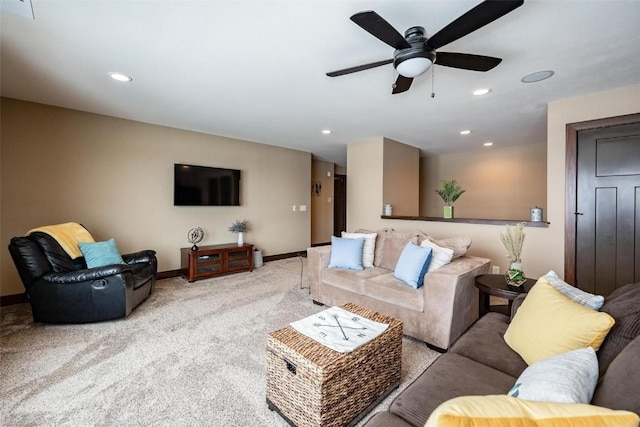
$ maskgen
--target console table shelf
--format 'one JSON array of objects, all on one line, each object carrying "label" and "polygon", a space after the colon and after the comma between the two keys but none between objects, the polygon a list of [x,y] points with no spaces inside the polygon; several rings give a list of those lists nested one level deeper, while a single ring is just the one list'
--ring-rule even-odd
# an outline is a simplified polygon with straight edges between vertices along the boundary
[{"label": "console table shelf", "polygon": [[253,261],[252,257],[253,245],[245,243],[241,246],[234,244],[226,244],[203,246],[195,250],[188,248],[181,248],[181,266],[180,273],[187,278],[189,282],[201,279],[227,274],[244,271],[252,271],[253,267]]}]

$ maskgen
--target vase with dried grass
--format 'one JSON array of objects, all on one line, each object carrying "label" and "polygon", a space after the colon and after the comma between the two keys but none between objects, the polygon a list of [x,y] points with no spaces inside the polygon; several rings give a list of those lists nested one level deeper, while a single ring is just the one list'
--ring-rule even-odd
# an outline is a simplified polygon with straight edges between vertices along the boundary
[{"label": "vase with dried grass", "polygon": [[524,231],[525,223],[519,223],[512,227],[508,227],[505,233],[501,234],[501,240],[508,254],[507,256],[510,261],[509,268],[505,274],[505,278],[508,284],[514,286],[520,286],[526,281],[526,277],[522,267],[521,255],[524,241],[525,239],[525,233]]}]

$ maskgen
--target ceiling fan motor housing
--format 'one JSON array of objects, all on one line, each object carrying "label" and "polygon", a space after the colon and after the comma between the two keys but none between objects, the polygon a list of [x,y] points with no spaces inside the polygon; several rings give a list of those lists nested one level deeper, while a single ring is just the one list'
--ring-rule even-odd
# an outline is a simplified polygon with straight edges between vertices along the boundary
[{"label": "ceiling fan motor housing", "polygon": [[435,49],[431,48],[426,44],[427,38],[425,35],[425,28],[418,26],[409,28],[405,32],[405,38],[411,47],[395,50],[394,55],[393,66],[397,69],[400,64],[410,59],[419,58],[427,58],[431,63],[435,63],[436,53]]}]

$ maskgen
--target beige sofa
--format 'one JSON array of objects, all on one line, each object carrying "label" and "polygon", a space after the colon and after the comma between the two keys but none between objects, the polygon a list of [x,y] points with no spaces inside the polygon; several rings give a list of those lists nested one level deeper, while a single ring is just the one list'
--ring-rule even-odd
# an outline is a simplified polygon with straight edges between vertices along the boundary
[{"label": "beige sofa", "polygon": [[[409,241],[419,244],[428,237],[422,232],[405,233],[386,229],[377,232],[374,266],[358,270],[329,268],[331,245],[308,248],[310,291],[314,302],[329,305],[342,305],[349,301],[403,320],[403,334],[419,339],[436,348],[446,350],[478,317],[478,292],[474,285],[474,280],[477,275],[488,273],[490,263],[489,259],[464,255],[469,244],[455,244],[460,241],[451,240],[456,257],[446,265],[426,274],[422,288],[414,289],[394,277],[393,269],[403,248]],[[447,241],[434,241],[446,245]]]}]

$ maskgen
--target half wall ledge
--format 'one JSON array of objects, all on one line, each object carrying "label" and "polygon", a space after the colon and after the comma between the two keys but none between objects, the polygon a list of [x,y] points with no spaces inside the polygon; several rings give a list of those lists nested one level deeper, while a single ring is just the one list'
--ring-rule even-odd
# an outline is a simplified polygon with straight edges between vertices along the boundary
[{"label": "half wall ledge", "polygon": [[535,222],[523,220],[505,220],[483,219],[457,218],[447,219],[439,217],[411,216],[399,216],[391,215],[393,216],[381,215],[381,219],[407,220],[414,221],[429,221],[438,222],[461,223],[477,224],[498,225],[515,225],[519,223],[525,223],[525,227],[535,227],[548,228],[550,222],[540,221]]}]

